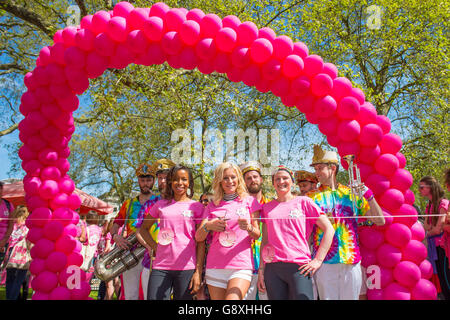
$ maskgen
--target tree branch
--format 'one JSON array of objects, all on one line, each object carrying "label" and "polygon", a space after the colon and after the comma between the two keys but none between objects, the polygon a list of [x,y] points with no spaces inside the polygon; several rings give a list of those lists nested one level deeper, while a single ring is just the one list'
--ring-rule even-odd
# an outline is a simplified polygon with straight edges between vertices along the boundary
[{"label": "tree branch", "polygon": [[4,136],[13,132],[18,128],[18,123],[15,124],[8,128],[4,130],[0,131],[0,137],[3,136]]}]

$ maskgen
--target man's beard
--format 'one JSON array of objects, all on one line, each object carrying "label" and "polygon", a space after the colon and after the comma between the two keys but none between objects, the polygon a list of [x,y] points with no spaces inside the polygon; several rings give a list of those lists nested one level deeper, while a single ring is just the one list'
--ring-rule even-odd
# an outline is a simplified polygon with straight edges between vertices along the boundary
[{"label": "man's beard", "polygon": [[257,194],[261,189],[262,188],[261,184],[251,184],[248,188],[249,193],[253,194]]},{"label": "man's beard", "polygon": [[146,188],[147,187],[143,188],[140,188],[140,193],[144,195],[152,194],[151,193],[151,188]]}]

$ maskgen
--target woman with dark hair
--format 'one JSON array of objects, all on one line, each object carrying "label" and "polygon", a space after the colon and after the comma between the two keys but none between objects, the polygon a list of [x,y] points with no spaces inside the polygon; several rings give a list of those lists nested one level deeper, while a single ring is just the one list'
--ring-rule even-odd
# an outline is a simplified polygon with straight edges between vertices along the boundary
[{"label": "woman with dark hair", "polygon": [[[447,301],[450,299],[450,274],[448,266],[448,259],[445,255],[445,251],[440,245],[443,234],[443,228],[446,216],[449,209],[449,201],[444,196],[444,192],[438,181],[434,177],[426,176],[419,181],[419,191],[422,196],[429,199],[428,203],[425,210],[425,220],[424,227],[427,234],[428,258],[432,264],[434,273],[433,277],[433,281],[441,291]],[[436,278],[437,274],[438,281]]]},{"label": "woman with dark hair", "polygon": [[[200,287],[205,251],[205,242],[196,243],[195,234],[197,228],[203,218],[203,205],[199,202],[191,199],[194,193],[194,180],[190,169],[181,165],[176,165],[168,171],[166,187],[164,191],[164,198],[154,204],[145,218],[139,230],[142,237],[156,254],[153,262],[152,271],[149,279],[147,295],[147,300],[169,300],[171,291],[173,288],[173,300],[191,300],[193,295],[197,293]],[[148,231],[160,218],[160,228],[157,238],[158,243],[155,242]]]}]

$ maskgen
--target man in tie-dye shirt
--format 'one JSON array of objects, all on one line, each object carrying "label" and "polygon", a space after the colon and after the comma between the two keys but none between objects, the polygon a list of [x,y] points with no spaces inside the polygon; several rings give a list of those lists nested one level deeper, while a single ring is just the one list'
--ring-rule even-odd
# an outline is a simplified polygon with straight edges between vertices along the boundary
[{"label": "man in tie-dye shirt", "polygon": [[[357,207],[355,213],[352,204],[353,196],[350,188],[336,182],[336,177],[339,167],[339,161],[336,152],[322,150],[319,146],[315,146],[312,166],[321,186],[308,194],[330,219],[335,231],[333,241],[320,269],[315,273],[315,280],[320,300],[358,300],[362,284],[361,259],[357,230],[358,222],[356,216],[370,215],[378,217],[371,219],[376,225],[384,225],[384,217],[381,209],[374,198],[372,192],[367,187],[359,186],[365,190],[363,199],[357,199]],[[314,226],[313,233],[312,254],[315,256],[324,232]]]},{"label": "man in tie-dye shirt", "polygon": [[[254,161],[249,161],[240,165],[240,166],[244,179],[245,183],[250,195],[256,198],[261,205],[268,202],[262,192],[263,178],[261,172],[261,166],[258,162]],[[267,300],[267,293],[262,293],[257,290],[257,278],[260,259],[260,246],[262,238],[262,233],[259,239],[252,240],[252,247],[255,269],[254,268],[251,284],[249,289],[243,300]],[[262,226],[260,222],[260,230],[262,230]]]}]

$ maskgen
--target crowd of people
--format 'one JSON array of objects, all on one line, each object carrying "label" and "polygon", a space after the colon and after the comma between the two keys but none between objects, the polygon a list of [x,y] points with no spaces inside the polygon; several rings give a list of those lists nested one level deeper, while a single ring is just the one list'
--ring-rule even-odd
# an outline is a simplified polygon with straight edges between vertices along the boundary
[{"label": "crowd of people", "polygon": [[[336,178],[340,163],[337,153],[315,146],[311,166],[313,172],[302,170],[294,172],[281,164],[272,171],[271,180],[276,196],[271,200],[263,192],[262,166],[257,162],[251,161],[238,165],[226,161],[215,168],[211,191],[201,195],[198,202],[194,200],[194,180],[191,168],[161,158],[153,164],[142,164],[135,170],[140,193],[123,203],[115,219],[100,223],[96,212],[90,212],[80,220],[77,237],[82,244],[83,263],[81,267],[91,279],[94,273],[95,260],[114,249],[126,252],[131,247],[130,236],[135,235],[138,241],[145,249],[145,253],[134,266],[101,282],[98,293],[98,299],[140,300],[207,300],[299,300],[303,299],[340,300],[352,300],[365,299],[366,290],[357,230],[363,225],[385,225],[384,215],[371,190],[363,184],[354,187],[363,195],[360,199],[354,196],[355,189],[338,183]],[[429,200],[425,210],[424,228],[427,236],[428,260],[432,263],[434,274],[432,280],[444,299],[449,299],[450,211],[443,189],[435,178],[426,176],[419,181],[419,194]],[[25,207],[15,208],[3,198],[0,207],[0,247],[6,249],[1,253],[6,276],[6,299],[17,300],[21,286],[28,285],[29,278],[28,265],[13,264],[28,255],[30,243],[26,240],[27,228],[24,223],[28,213]],[[445,175],[446,188],[450,191],[450,169]],[[152,189],[157,181],[159,193],[155,194]],[[293,192],[295,184],[299,187],[300,193]],[[363,221],[356,219],[363,216],[371,216]]]}]

